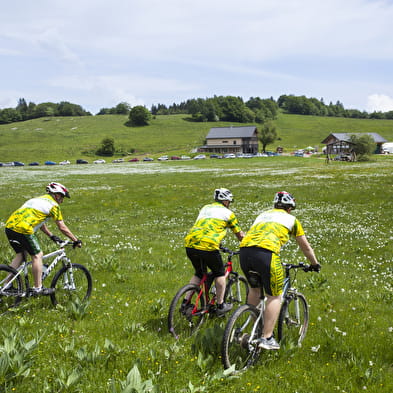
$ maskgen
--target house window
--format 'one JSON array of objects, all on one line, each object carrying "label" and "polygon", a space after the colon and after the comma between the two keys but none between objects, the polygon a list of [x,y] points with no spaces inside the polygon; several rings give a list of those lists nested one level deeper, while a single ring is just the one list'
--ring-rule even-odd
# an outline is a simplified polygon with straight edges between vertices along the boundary
[{"label": "house window", "polygon": [[233,144],[236,145],[236,141],[237,143],[236,139],[234,142],[233,140]]},{"label": "house window", "polygon": [[228,143],[228,141],[227,140],[223,140],[222,143],[225,144],[223,143]]}]

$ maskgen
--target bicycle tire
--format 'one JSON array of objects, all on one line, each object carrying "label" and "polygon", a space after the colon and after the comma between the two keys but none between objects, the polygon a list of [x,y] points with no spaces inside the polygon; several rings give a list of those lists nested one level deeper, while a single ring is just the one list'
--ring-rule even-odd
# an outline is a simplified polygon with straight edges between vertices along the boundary
[{"label": "bicycle tire", "polygon": [[[72,263],[72,269],[71,269],[69,265],[63,267],[58,271],[56,273],[51,283],[51,288],[55,289],[54,294],[50,294],[53,306],[60,304],[64,305],[71,301],[78,301],[81,303],[86,302],[90,297],[92,290],[92,278],[90,273],[87,268],[80,264]],[[70,282],[71,272],[72,271],[73,281],[74,286]]]},{"label": "bicycle tire", "polygon": [[254,364],[258,359],[261,351],[255,341],[262,335],[262,327],[263,321],[261,320],[253,336],[251,336],[254,325],[259,315],[259,311],[255,306],[246,304],[237,308],[228,321],[225,328],[221,348],[221,357],[223,365],[225,369],[235,366],[235,371],[240,372],[245,370]]},{"label": "bicycle tire", "polygon": [[278,340],[282,346],[300,346],[305,337],[307,331],[309,318],[308,305],[305,296],[300,293],[289,293],[284,300],[280,312],[278,320]]},{"label": "bicycle tire", "polygon": [[[197,298],[201,290],[200,286],[191,284],[187,284],[178,291],[171,302],[168,315],[168,330],[176,339],[190,337],[199,327],[203,323],[206,309],[206,304],[204,294],[198,300]],[[182,304],[185,298],[187,298],[187,304]]]},{"label": "bicycle tire", "polygon": [[[16,276],[18,272],[10,266],[6,265],[0,265],[0,312],[1,314],[13,307],[17,307],[20,303],[22,299],[23,289],[22,279],[21,279],[20,275]],[[12,279],[14,276],[13,287],[9,292],[3,292],[3,288],[6,287],[9,280],[6,282],[7,279]]]},{"label": "bicycle tire", "polygon": [[[247,280],[242,276],[238,276],[236,277],[232,277],[229,279],[225,289],[224,301],[227,303],[233,304],[234,306],[238,306],[246,303],[249,291],[249,286]],[[239,289],[237,286],[237,282],[239,282]]]}]

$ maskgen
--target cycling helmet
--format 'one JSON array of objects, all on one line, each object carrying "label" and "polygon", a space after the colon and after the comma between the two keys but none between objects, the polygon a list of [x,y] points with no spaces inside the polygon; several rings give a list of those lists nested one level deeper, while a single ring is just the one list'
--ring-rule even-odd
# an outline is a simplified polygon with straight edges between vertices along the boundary
[{"label": "cycling helmet", "polygon": [[229,189],[223,188],[219,188],[221,189],[216,189],[214,192],[214,198],[215,200],[220,202],[223,201],[228,201],[232,202],[233,200],[233,196]]},{"label": "cycling helmet", "polygon": [[294,197],[289,193],[285,191],[276,192],[273,203],[275,208],[281,208],[286,210],[290,207],[293,211],[296,207],[296,202]]},{"label": "cycling helmet", "polygon": [[51,182],[51,183],[47,185],[46,190],[47,193],[59,193],[68,198],[70,198],[69,192],[68,191],[66,187],[59,183],[55,182]]}]

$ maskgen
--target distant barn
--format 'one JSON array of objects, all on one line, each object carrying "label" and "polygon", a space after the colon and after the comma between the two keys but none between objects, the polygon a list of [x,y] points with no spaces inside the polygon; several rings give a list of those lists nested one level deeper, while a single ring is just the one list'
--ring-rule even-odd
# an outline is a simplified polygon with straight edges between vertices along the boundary
[{"label": "distant barn", "polygon": [[325,154],[329,157],[332,155],[345,154],[353,155],[353,145],[350,140],[352,135],[361,136],[366,134],[370,136],[376,144],[375,154],[381,153],[383,143],[387,142],[386,139],[381,136],[377,133],[332,133],[320,143],[327,145],[324,149]]}]

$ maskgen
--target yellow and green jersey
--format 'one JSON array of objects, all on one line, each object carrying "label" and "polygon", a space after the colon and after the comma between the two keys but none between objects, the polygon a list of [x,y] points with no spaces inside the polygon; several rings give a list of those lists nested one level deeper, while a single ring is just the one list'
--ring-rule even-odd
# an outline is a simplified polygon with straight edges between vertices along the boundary
[{"label": "yellow and green jersey", "polygon": [[240,247],[251,247],[255,246],[267,249],[277,254],[280,252],[282,246],[287,243],[291,234],[295,237],[302,236],[305,234],[301,224],[297,218],[282,209],[272,209],[261,213],[256,219],[250,229],[240,243]]},{"label": "yellow and green jersey", "polygon": [[60,221],[63,220],[59,204],[48,194],[31,199],[24,203],[24,205],[11,214],[6,223],[6,227],[18,233],[25,234],[34,234],[43,224],[47,220],[51,217],[56,221]]},{"label": "yellow and green jersey", "polygon": [[218,250],[220,244],[226,233],[226,229],[230,228],[234,234],[241,231],[240,227],[234,213],[219,202],[214,202],[214,203],[206,205],[201,209],[194,225],[186,236],[185,239],[185,247],[193,248],[206,251]]}]

